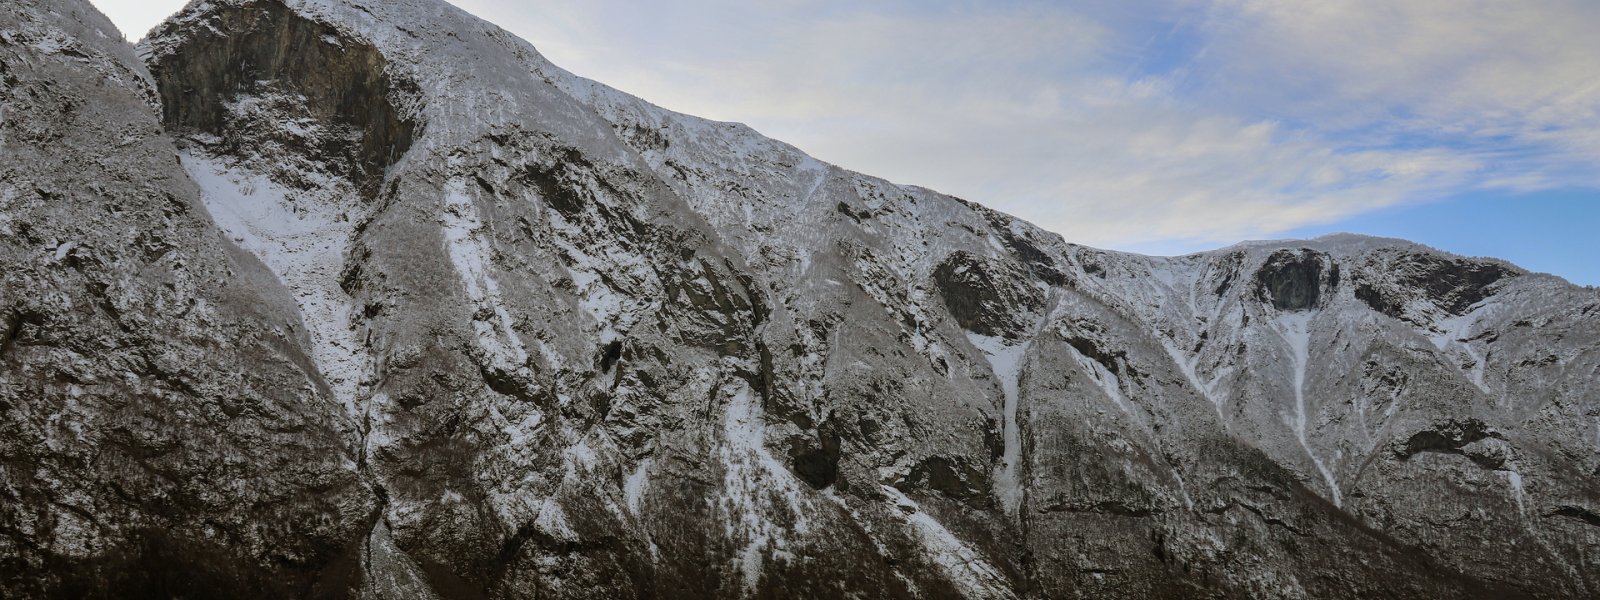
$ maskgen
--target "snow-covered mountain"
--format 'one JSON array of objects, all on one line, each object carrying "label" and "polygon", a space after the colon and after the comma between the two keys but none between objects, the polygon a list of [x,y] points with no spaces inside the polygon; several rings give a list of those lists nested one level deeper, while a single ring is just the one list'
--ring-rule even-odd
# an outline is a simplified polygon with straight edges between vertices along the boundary
[{"label": "snow-covered mountain", "polygon": [[967,201],[842,170],[746,128],[666,111],[551,65],[526,43],[439,0],[197,0],[133,49],[83,0],[10,0],[0,8],[0,593],[3,597],[722,598],[1573,598],[1600,594],[1600,292],[1493,260],[1462,258],[1403,241],[1348,236],[1242,245],[1174,259],[1093,250]]}]

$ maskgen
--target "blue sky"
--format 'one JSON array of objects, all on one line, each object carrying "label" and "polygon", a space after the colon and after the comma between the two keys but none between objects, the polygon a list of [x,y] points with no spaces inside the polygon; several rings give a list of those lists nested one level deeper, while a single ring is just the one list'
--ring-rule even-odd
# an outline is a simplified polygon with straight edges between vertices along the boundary
[{"label": "blue sky", "polygon": [[[1600,235],[1600,86],[1600,3],[1589,0],[1187,0],[983,1],[704,0],[652,3],[618,0],[455,0],[456,4],[533,42],[552,62],[684,113],[745,123],[841,166],[962,196],[1028,219],[1081,244],[1154,253],[1184,253],[1250,239],[1300,237],[1343,231],[1408,238],[1460,254],[1497,256],[1588,285],[1600,284]],[[133,38],[182,4],[174,0],[99,0],[96,4]]]}]

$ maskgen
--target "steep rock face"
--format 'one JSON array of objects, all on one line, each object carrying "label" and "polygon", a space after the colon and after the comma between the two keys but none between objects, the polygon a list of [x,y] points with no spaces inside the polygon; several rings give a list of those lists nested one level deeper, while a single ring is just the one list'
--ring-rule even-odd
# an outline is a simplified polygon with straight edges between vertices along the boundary
[{"label": "steep rock face", "polygon": [[[310,460],[295,445],[348,440],[350,463],[340,474],[368,513],[323,521],[361,551],[353,575],[336,561],[295,563],[340,585],[278,590],[280,596],[444,597],[1305,598],[1573,597],[1595,594],[1600,423],[1598,293],[1496,263],[1456,258],[1404,242],[1353,237],[1248,245],[1170,259],[1091,250],[962,200],[841,170],[741,126],[675,114],[553,67],[525,43],[438,0],[215,0],[194,3],[144,43],[175,150],[150,126],[171,181],[199,183],[199,200],[226,238],[260,259],[224,281],[263,281],[275,307],[305,324],[291,346],[317,394],[299,397],[330,424],[322,437],[302,433],[254,447],[248,467],[270,477],[341,455],[334,447]],[[292,531],[270,541],[295,549],[324,538]],[[10,318],[8,339],[30,340],[34,321]],[[232,428],[270,422],[252,413],[233,416]],[[205,323],[201,334],[249,336]],[[18,528],[17,544],[38,544],[38,534]],[[239,498],[275,497],[247,486]],[[184,422],[163,414],[151,428]]]},{"label": "steep rock face", "polygon": [[1335,291],[1339,282],[1339,267],[1323,255],[1307,250],[1296,251],[1278,250],[1271,254],[1255,276],[1258,298],[1271,303],[1273,307],[1281,311],[1307,310],[1319,307],[1321,300]]},{"label": "steep rock face", "polygon": [[933,277],[948,311],[961,327],[979,335],[1000,336],[1016,339],[1029,335],[1038,318],[1037,312],[1042,308],[1042,293],[1033,287],[1021,270],[1012,265],[983,258],[964,251],[958,251],[947,257],[933,272]]},{"label": "steep rock face", "polygon": [[1391,252],[1379,252],[1368,258],[1369,268],[1363,271],[1364,277],[1357,281],[1357,297],[1374,309],[1389,316],[1421,324],[1429,312],[1442,312],[1450,315],[1461,316],[1494,293],[1496,284],[1525,273],[1515,267],[1491,261],[1474,261],[1458,258]]},{"label": "steep rock face", "polygon": [[306,353],[305,330],[290,296],[254,258],[220,237],[162,130],[150,76],[110,23],[85,2],[20,0],[0,6],[0,416],[0,597],[343,597],[359,579],[358,544],[375,512],[341,435],[344,412],[330,409],[327,387]]},{"label": "steep rock face", "polygon": [[[172,53],[158,44],[148,47],[165,122],[178,130],[214,135],[227,153],[238,155],[262,153],[281,161],[290,149],[353,181],[369,196],[375,194],[386,169],[410,147],[414,126],[393,103],[400,91],[415,84],[390,78],[383,55],[368,43],[343,35],[331,25],[304,19],[281,4],[267,3],[252,7],[223,6],[207,14],[205,29],[193,29],[194,43],[205,45],[207,52]],[[292,162],[275,168],[279,179],[289,179],[299,165]]]}]

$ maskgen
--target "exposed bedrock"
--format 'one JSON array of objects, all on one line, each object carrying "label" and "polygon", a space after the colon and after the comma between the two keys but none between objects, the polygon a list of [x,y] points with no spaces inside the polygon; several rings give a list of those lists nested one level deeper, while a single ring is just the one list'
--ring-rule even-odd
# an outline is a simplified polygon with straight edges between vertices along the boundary
[{"label": "exposed bedrock", "polygon": [[197,17],[204,23],[171,22],[152,34],[155,40],[179,26],[186,32],[181,44],[151,44],[148,62],[159,91],[164,122],[175,132],[197,132],[213,136],[223,144],[223,151],[246,156],[258,145],[276,144],[290,147],[357,183],[367,197],[375,195],[387,168],[408,150],[415,134],[414,109],[404,110],[395,104],[417,97],[414,82],[393,79],[385,57],[375,47],[330,24],[309,19],[278,0],[261,0],[243,3],[226,3]]},{"label": "exposed bedrock", "polygon": [[1497,261],[1446,257],[1417,253],[1379,252],[1368,258],[1367,264],[1355,279],[1355,296],[1376,311],[1397,318],[1417,321],[1422,317],[1415,312],[1421,306],[1433,307],[1447,315],[1465,315],[1472,307],[1493,295],[1509,279],[1527,274],[1520,269]]},{"label": "exposed bedrock", "polygon": [[1270,255],[1265,264],[1256,272],[1257,294],[1264,301],[1269,301],[1277,310],[1290,311],[1304,310],[1318,307],[1339,285],[1340,269],[1327,255],[1307,249],[1297,251],[1280,250]]},{"label": "exposed bedrock", "polygon": [[981,335],[1020,339],[1029,333],[1038,317],[1037,313],[1043,306],[1043,293],[1033,286],[1028,272],[1015,265],[959,250],[945,258],[933,272],[933,277],[950,313],[961,327]]}]

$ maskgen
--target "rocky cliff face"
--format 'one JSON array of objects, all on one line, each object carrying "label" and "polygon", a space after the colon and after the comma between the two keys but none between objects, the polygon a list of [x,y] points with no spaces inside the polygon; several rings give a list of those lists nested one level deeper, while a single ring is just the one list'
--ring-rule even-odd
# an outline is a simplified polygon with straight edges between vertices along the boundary
[{"label": "rocky cliff face", "polygon": [[1600,593],[1600,293],[1494,261],[1463,259],[1400,241],[1343,236],[1160,259],[1088,249],[963,200],[834,168],[741,126],[678,115],[557,69],[523,42],[438,0],[212,0],[193,3],[140,45],[147,71],[96,12],[75,0],[27,0],[0,8],[0,231],[5,231],[0,362],[0,592],[9,597],[113,595],[413,598],[606,597],[1130,598],[1175,597],[1576,598]]},{"label": "rocky cliff face", "polygon": [[325,594],[359,580],[358,544],[378,505],[356,471],[347,415],[333,404],[328,386],[312,358],[300,309],[261,261],[220,236],[195,184],[173,158],[177,151],[160,120],[157,90],[144,66],[108,21],[84,3],[20,1],[0,6],[0,468],[0,597],[295,596]]}]

